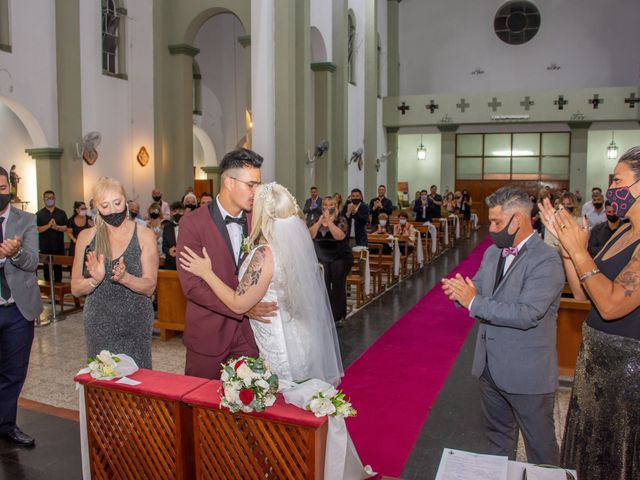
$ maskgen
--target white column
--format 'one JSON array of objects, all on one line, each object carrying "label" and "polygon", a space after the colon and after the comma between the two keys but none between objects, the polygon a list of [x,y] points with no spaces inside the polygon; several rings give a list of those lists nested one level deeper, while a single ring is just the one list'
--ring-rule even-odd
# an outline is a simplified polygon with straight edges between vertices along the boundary
[{"label": "white column", "polygon": [[262,168],[262,181],[273,181],[275,177],[275,82],[275,72],[274,68],[275,60],[275,17],[274,0],[251,0],[251,106],[253,127],[252,136],[252,148],[265,159]]}]

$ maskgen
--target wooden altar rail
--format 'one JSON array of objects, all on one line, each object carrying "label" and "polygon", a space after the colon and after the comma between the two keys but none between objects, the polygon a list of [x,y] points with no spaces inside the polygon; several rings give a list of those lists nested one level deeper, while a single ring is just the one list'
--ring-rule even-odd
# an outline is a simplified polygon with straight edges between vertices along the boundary
[{"label": "wooden altar rail", "polygon": [[219,406],[221,382],[149,370],[141,369],[128,378],[142,382],[139,386],[119,384],[114,381],[96,381],[86,374],[75,377],[83,386],[83,399],[86,413],[81,416],[82,425],[86,425],[87,436],[84,448],[87,452],[92,479],[185,479],[323,479],[327,424],[326,417],[319,418],[295,406],[286,404],[280,394],[273,406],[261,413],[233,413]]},{"label": "wooden altar rail", "polygon": [[582,326],[587,317],[588,313],[591,308],[591,303],[588,301],[580,301],[573,298],[561,298],[557,321],[557,346],[559,375],[571,377],[574,376],[577,358],[582,339]]},{"label": "wooden altar rail", "polygon": [[183,293],[176,270],[159,270],[158,273],[156,290],[158,309],[154,327],[160,329],[160,337],[162,341],[169,340],[175,333],[184,331],[186,307],[187,301]]}]

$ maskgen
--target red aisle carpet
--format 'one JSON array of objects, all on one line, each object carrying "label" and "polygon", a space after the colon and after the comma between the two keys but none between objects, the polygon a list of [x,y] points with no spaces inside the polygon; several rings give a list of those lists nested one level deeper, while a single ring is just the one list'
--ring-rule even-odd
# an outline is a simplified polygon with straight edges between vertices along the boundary
[{"label": "red aisle carpet", "polygon": [[[408,312],[402,317],[353,363],[347,368],[341,387],[352,399],[358,412],[358,416],[347,421],[348,428],[363,463],[371,465],[375,471],[382,474],[397,477],[402,473],[403,468],[430,410],[444,383],[473,322],[466,309],[457,307],[443,294],[440,285],[436,285]],[[487,237],[451,273],[472,277],[478,269],[485,251],[491,243]]]}]

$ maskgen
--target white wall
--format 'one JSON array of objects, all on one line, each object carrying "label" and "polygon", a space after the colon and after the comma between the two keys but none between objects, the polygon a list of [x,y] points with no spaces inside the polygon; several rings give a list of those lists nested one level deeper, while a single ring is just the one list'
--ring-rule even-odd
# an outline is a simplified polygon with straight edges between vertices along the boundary
[{"label": "white wall", "polygon": [[[387,28],[387,0],[377,0],[377,8],[376,29],[380,36],[382,50],[380,57],[380,75],[379,77],[381,98],[377,99],[377,123],[376,127],[377,131],[377,142],[378,158],[388,153],[385,130],[383,126],[383,112],[382,97],[387,96],[387,45],[388,41]],[[387,174],[387,162],[382,162],[379,170],[377,174],[377,184],[386,184]],[[387,186],[390,192],[395,192],[395,186]],[[395,202],[395,198],[391,196],[392,200]]]},{"label": "white wall", "polygon": [[612,131],[614,136],[614,140],[618,147],[618,157],[622,155],[628,149],[635,146],[640,145],[640,130],[590,130],[588,136],[587,167],[587,172],[586,193],[585,198],[588,198],[592,187],[599,187],[603,189],[603,193],[608,187],[609,175],[613,173],[617,160],[609,160],[607,157],[607,147],[610,143],[612,139]]},{"label": "white wall", "polygon": [[[348,7],[353,10],[355,17],[356,30],[355,47],[356,62],[355,77],[356,85],[348,83],[348,128],[347,157],[350,158],[352,153],[359,148],[363,148],[364,138],[364,61],[365,57],[364,40],[364,2],[369,0],[348,0]],[[359,171],[356,163],[351,163],[348,168],[347,186],[349,191],[354,188],[360,188],[364,193],[364,169]],[[365,152],[365,162],[375,162],[375,152]],[[345,39],[349,38],[347,33]]]},{"label": "white wall", "polygon": [[427,189],[433,184],[438,185],[438,190],[441,194],[445,187],[441,182],[441,135],[437,133],[422,135],[422,144],[425,146],[427,155],[425,160],[417,160],[417,149],[421,141],[421,134],[399,134],[398,139],[398,182],[407,181],[409,184],[409,200],[412,201],[416,190]]},{"label": "white wall", "polygon": [[18,197],[24,202],[29,202],[26,209],[31,212],[35,212],[37,209],[36,173],[35,160],[25,153],[25,149],[33,147],[33,143],[31,138],[24,125],[11,109],[0,102],[0,146],[0,165],[9,172],[12,165],[16,164],[16,172],[21,178],[18,187]]},{"label": "white wall", "polygon": [[310,25],[317,28],[322,36],[326,49],[327,59],[323,61],[332,61],[332,44],[333,38],[332,33],[333,29],[332,28],[333,2],[325,0],[310,0]]},{"label": "white wall", "polygon": [[[101,176],[108,176],[121,180],[129,197],[139,201],[145,211],[151,200],[151,191],[155,185],[153,82],[153,23],[152,0],[131,0],[125,3],[128,13],[126,32],[127,38],[126,66],[127,81],[102,74],[101,46],[101,21],[100,2],[80,2],[80,8],[82,124],[83,136],[92,131],[101,132],[102,140],[98,149],[99,157],[96,163],[90,166],[83,162],[84,186],[87,202],[90,198],[92,187]],[[141,146],[145,146],[150,156],[150,162],[143,168],[135,158]]]},{"label": "white wall", "polygon": [[202,77],[202,116],[194,116],[194,123],[203,129],[211,138],[220,157],[233,149],[246,132],[245,113],[247,106],[246,50],[237,41],[238,37],[246,34],[239,20],[233,14],[219,14],[206,21],[196,36],[194,46],[200,49],[200,53],[196,56]]},{"label": "white wall", "polygon": [[[493,29],[493,21],[496,11],[506,0],[471,1],[467,0],[404,0],[399,5],[400,94],[407,95],[430,93],[532,90],[633,85],[638,83],[638,62],[637,47],[640,43],[640,2],[636,0],[534,0],[541,13],[541,28],[535,37],[526,44],[515,46],[507,45],[496,36]],[[545,68],[555,61],[562,69],[551,71]],[[486,72],[481,75],[470,75],[478,67]]]},{"label": "white wall", "polygon": [[[55,33],[55,2],[48,0],[31,0],[29,1],[12,1],[9,5],[12,53],[0,51],[0,96],[5,96],[23,108],[34,124],[33,128],[23,117],[23,123],[27,123],[35,147],[58,147],[57,94]],[[34,135],[33,129],[39,130],[39,135]]]}]

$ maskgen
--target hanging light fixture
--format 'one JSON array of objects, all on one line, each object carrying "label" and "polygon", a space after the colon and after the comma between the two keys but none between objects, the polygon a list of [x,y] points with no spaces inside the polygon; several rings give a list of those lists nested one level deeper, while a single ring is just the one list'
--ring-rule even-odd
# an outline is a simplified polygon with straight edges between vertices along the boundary
[{"label": "hanging light fixture", "polygon": [[417,159],[420,160],[425,160],[426,158],[426,149],[423,144],[422,137],[422,133],[421,135],[421,141],[419,146],[417,149]]},{"label": "hanging light fixture", "polygon": [[607,150],[607,157],[609,160],[613,160],[617,159],[618,155],[618,147],[614,140],[614,133],[612,130],[612,140],[610,144],[608,145]]}]

